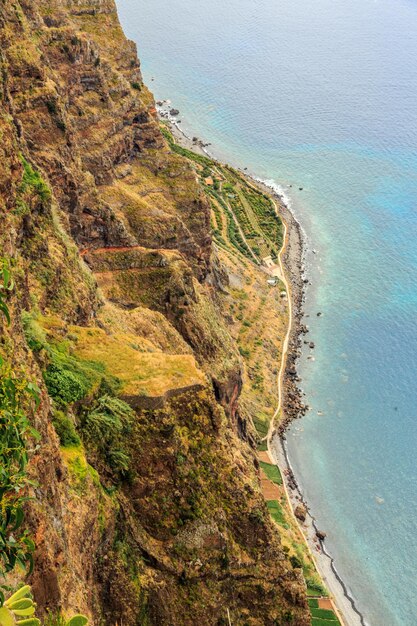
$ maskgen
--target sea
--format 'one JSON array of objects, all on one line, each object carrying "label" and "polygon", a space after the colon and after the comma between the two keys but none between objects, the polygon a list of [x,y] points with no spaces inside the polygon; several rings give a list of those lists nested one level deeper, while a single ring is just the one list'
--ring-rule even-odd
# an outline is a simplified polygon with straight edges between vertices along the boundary
[{"label": "sea", "polygon": [[360,611],[371,626],[417,626],[417,95],[417,0],[142,0],[116,0],[125,33],[137,43],[144,79],[158,99],[169,99],[178,110],[183,130],[208,142],[212,154],[279,186],[305,231],[307,275],[311,283],[306,292],[305,317],[315,349],[305,348],[299,367],[305,399],[310,408],[306,416],[292,425],[288,434],[289,455],[298,480],[320,528],[327,532],[326,544]]}]

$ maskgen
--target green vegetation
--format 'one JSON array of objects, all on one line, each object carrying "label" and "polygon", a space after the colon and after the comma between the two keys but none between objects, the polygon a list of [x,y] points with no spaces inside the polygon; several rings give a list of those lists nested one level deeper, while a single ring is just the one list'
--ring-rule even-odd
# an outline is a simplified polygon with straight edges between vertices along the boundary
[{"label": "green vegetation", "polygon": [[[312,612],[312,626],[340,626],[340,622],[334,612],[329,610],[312,609],[311,614]],[[317,613],[322,613],[328,615],[327,617],[314,614]]]},{"label": "green vegetation", "polygon": [[329,620],[338,622],[337,618],[332,610],[315,608],[311,608],[311,611],[312,617],[320,618],[323,620]]},{"label": "green vegetation", "polygon": [[328,593],[318,576],[306,576],[307,590],[307,595],[310,597],[315,597],[328,596]]},{"label": "green vegetation", "polygon": [[253,418],[254,424],[259,437],[263,439],[267,434],[269,429],[268,424],[268,420],[266,419],[262,416],[257,416]]},{"label": "green vegetation", "polygon": [[89,447],[97,449],[109,466],[116,472],[124,476],[128,472],[130,457],[125,445],[131,431],[134,418],[134,411],[123,401],[117,398],[106,395],[101,397],[89,408],[81,414],[80,423],[83,439]]},{"label": "green vegetation", "polygon": [[13,287],[13,282],[11,278],[10,267],[9,263],[5,258],[0,258],[0,313],[2,313],[6,319],[7,323],[9,326],[11,321],[10,317],[9,308],[6,301],[8,294],[12,291]]},{"label": "green vegetation", "polygon": [[30,202],[33,196],[37,197],[42,203],[46,203],[51,197],[51,193],[48,186],[37,171],[36,172],[27,160],[22,155],[20,157],[23,167],[23,174],[21,182],[18,188],[18,191],[16,205],[16,212],[19,214],[25,214],[30,209],[28,202]]},{"label": "green vegetation", "polygon": [[276,255],[277,251],[281,248],[283,241],[283,232],[282,221],[277,217],[274,206],[271,200],[268,196],[257,191],[247,187],[243,189],[243,195],[249,204],[255,215],[259,225],[265,237],[271,244],[271,252]]},{"label": "green vegetation", "polygon": [[289,524],[287,523],[284,511],[282,507],[278,501],[274,500],[269,500],[271,501],[267,501],[267,506],[271,516],[277,524],[287,529],[289,528]]},{"label": "green vegetation", "polygon": [[69,416],[62,411],[57,409],[54,411],[53,424],[56,432],[59,438],[61,446],[66,447],[75,446],[80,444],[80,439],[77,433],[74,423]]},{"label": "green vegetation", "polygon": [[70,446],[61,448],[61,453],[68,469],[72,489],[79,495],[85,495],[87,488],[91,487],[91,483],[100,488],[100,479],[97,471],[87,462],[85,450],[82,444]]},{"label": "green vegetation", "polygon": [[260,461],[260,465],[263,470],[269,479],[276,484],[281,485],[283,484],[281,473],[279,467],[276,465]]},{"label": "green vegetation", "polygon": [[53,354],[54,361],[48,367],[44,374],[44,379],[49,394],[59,405],[64,406],[82,399],[86,396],[90,386],[87,378],[75,359],[62,359]]},{"label": "green vegetation", "polygon": [[103,364],[99,362],[83,360],[69,354],[66,346],[49,347],[49,356],[50,362],[43,374],[49,395],[62,407],[72,404],[93,395],[98,389],[116,391],[121,387],[118,380],[107,373]]},{"label": "green vegetation", "polygon": [[43,373],[44,380],[50,396],[61,409],[92,396],[99,391],[103,393],[111,392],[116,393],[120,388],[120,381],[115,377],[107,373],[104,364],[98,361],[82,359],[70,353],[70,341],[48,341],[45,331],[41,324],[37,315],[25,313],[22,317],[23,325],[28,346],[36,353],[42,353],[44,362],[46,359],[47,365]]},{"label": "green vegetation", "polygon": [[22,156],[21,159],[23,166],[23,175],[19,191],[24,194],[29,190],[35,192],[39,196],[42,201],[46,201],[50,199],[51,193],[49,188],[38,172],[34,170],[30,164]]},{"label": "green vegetation", "polygon": [[[319,608],[319,600],[315,598],[308,598],[308,604],[311,612],[312,620],[312,624],[315,624],[317,626],[334,626],[341,625],[337,617],[333,611],[329,609],[323,609]],[[309,591],[314,591],[314,595],[322,595],[324,594],[319,594],[314,589]],[[310,595],[308,588],[307,594]]]},{"label": "green vegetation", "polygon": [[213,165],[213,161],[209,158],[202,155],[197,154],[188,149],[184,148],[176,143],[171,133],[165,124],[161,124],[161,131],[168,143],[173,152],[179,154],[196,163],[209,167]]},{"label": "green vegetation", "polygon": [[[34,544],[27,531],[21,531],[24,515],[23,508],[28,496],[28,488],[32,484],[27,475],[26,469],[28,461],[27,441],[39,439],[37,431],[32,428],[26,413],[37,409],[40,400],[39,391],[36,385],[17,375],[7,363],[0,356],[0,576],[13,570],[16,565],[33,568],[32,555]],[[9,263],[6,259],[0,259],[0,293],[1,311],[10,324],[10,314],[4,295],[12,288]],[[3,602],[5,596],[0,589],[0,606]]]},{"label": "green vegetation", "polygon": [[[40,620],[34,616],[36,609],[36,605],[34,604],[30,586],[26,585],[21,587],[6,600],[0,610],[0,625],[5,626],[41,626]],[[88,618],[80,614],[74,616],[66,621],[61,615],[53,616],[49,614],[44,623],[44,626],[86,626],[88,623]]]},{"label": "green vegetation", "polygon": [[[81,445],[81,441],[85,444],[90,452],[94,451],[105,465],[119,478],[127,476],[130,458],[125,446],[129,438],[134,412],[127,403],[116,397],[121,388],[121,384],[118,378],[109,374],[105,364],[98,360],[86,360],[72,353],[73,342],[77,343],[81,337],[88,335],[89,329],[79,328],[80,336],[75,333],[78,327],[71,327],[72,332],[67,339],[49,337],[42,325],[54,329],[55,319],[41,319],[34,314],[26,314],[22,317],[27,343],[35,353],[42,354],[42,361],[48,363],[42,374],[50,397],[54,400],[53,415],[53,423],[62,447],[68,452],[63,456],[67,461],[77,485],[82,486],[88,472],[88,466]],[[135,348],[129,348],[134,355],[139,354]],[[92,339],[98,339],[92,330]]]},{"label": "green vegetation", "polygon": [[241,355],[245,358],[249,358],[251,354],[251,353],[249,349],[242,346],[239,346],[239,351]]},{"label": "green vegetation", "polygon": [[[213,230],[213,236],[217,244],[221,247],[234,249],[249,260],[259,264],[263,258],[269,255],[276,259],[283,242],[283,225],[281,219],[276,213],[274,203],[268,196],[251,185],[247,179],[232,168],[213,160],[206,156],[195,153],[177,144],[166,124],[162,124],[161,129],[172,151],[186,158],[192,163],[204,190],[209,199],[215,218],[215,226]],[[213,182],[205,183],[210,177]]]},{"label": "green vegetation", "polygon": [[[31,571],[33,567],[34,542],[27,531],[22,529],[24,518],[24,505],[29,496],[28,489],[35,484],[28,478],[27,471],[28,457],[27,444],[39,440],[39,434],[30,424],[28,413],[36,411],[40,402],[40,391],[36,385],[17,375],[7,363],[0,356],[0,576],[3,577],[18,566]],[[40,626],[40,620],[34,617],[35,610],[30,585],[22,586],[5,601],[4,586],[0,587],[0,626]],[[1,257],[0,262],[0,310],[10,325],[10,314],[6,299],[13,286],[11,279],[9,262]],[[66,416],[61,413],[55,416],[61,426],[62,436],[76,438],[76,434],[65,421]],[[63,626],[85,626],[89,621],[84,615],[77,615],[65,622]]]}]

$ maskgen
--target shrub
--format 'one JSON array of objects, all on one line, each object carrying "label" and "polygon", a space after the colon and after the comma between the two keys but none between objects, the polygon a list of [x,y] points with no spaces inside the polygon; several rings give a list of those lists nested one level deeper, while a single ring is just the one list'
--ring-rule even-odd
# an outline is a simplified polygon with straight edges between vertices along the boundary
[{"label": "shrub", "polygon": [[245,358],[249,358],[251,353],[249,349],[241,346],[240,345],[239,350],[240,354]]},{"label": "shrub", "polygon": [[71,370],[66,363],[57,360],[49,365],[43,375],[45,383],[47,387],[49,395],[61,406],[65,406],[71,403],[79,401],[87,394],[89,387],[88,382],[81,372],[76,372]]},{"label": "shrub", "polygon": [[[28,459],[26,445],[27,439],[39,439],[38,434],[31,426],[26,413],[37,409],[40,399],[40,392],[36,385],[15,374],[10,366],[0,356],[0,577],[13,570],[18,563],[23,568],[28,565],[32,568],[32,555],[34,544],[27,532],[21,530],[24,514],[23,506],[27,498],[27,488],[32,484],[27,475],[26,470]],[[0,311],[10,324],[9,310],[4,298],[4,293],[14,288],[10,276],[9,264],[6,259],[0,258]],[[4,600],[4,594],[0,587],[0,607]]]},{"label": "shrub", "polygon": [[39,352],[41,350],[46,347],[47,343],[46,336],[45,332],[38,322],[36,314],[24,311],[22,314],[22,323],[26,341],[30,349],[35,352]]},{"label": "shrub", "polygon": [[57,108],[56,101],[54,100],[48,100],[46,103],[47,108],[50,114],[52,115],[57,113]]},{"label": "shrub", "polygon": [[106,394],[98,399],[90,410],[86,410],[81,416],[81,427],[83,437],[90,447],[94,446],[107,464],[117,473],[126,474],[129,468],[130,457],[125,445],[130,433],[135,412],[124,401]]},{"label": "shrub", "polygon": [[34,170],[30,164],[21,155],[21,161],[23,165],[23,175],[21,183],[19,187],[19,194],[23,194],[29,191],[36,193],[43,202],[49,201],[51,193],[49,188],[38,172]]},{"label": "shrub", "polygon": [[76,431],[75,426],[72,420],[63,411],[55,410],[53,418],[53,425],[63,447],[66,447],[80,444],[80,439]]},{"label": "shrub", "polygon": [[303,566],[302,562],[300,560],[297,556],[293,555],[292,555],[289,560],[293,568],[300,568],[300,570]]}]

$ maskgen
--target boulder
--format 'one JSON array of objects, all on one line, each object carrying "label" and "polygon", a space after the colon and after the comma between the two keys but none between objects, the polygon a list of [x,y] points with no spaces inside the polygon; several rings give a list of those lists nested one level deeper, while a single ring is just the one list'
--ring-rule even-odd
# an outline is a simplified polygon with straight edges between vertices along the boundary
[{"label": "boulder", "polygon": [[307,514],[307,510],[304,504],[298,504],[295,509],[294,512],[295,517],[301,521],[304,522],[306,519]]}]

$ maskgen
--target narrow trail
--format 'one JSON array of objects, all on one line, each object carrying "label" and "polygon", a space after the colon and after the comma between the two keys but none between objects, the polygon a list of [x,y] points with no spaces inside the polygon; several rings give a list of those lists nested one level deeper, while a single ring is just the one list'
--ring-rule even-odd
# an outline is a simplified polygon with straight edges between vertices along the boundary
[{"label": "narrow trail", "polygon": [[[278,255],[279,278],[283,283],[287,293],[288,307],[288,320],[287,329],[282,348],[280,368],[277,377],[277,405],[273,415],[270,421],[267,435],[261,441],[267,441],[269,456],[273,458],[270,447],[270,443],[274,429],[275,422],[280,412],[282,404],[283,388],[283,380],[286,364],[286,360],[293,322],[293,311],[291,290],[289,281],[287,280],[282,261],[282,257],[288,244],[288,227],[281,215],[276,202],[271,195],[271,200],[274,205],[274,209],[276,214],[282,222],[284,230],[282,245]],[[247,184],[255,190],[260,191],[251,181],[247,180]]]},{"label": "narrow trail", "polygon": [[88,248],[80,250],[80,255],[83,257],[88,254],[96,254],[118,252],[125,252],[139,249],[141,250],[145,249],[141,246],[137,245],[131,246],[111,246],[92,249],[93,248]]},{"label": "narrow trail", "polygon": [[284,227],[283,243],[278,255],[278,263],[280,271],[280,278],[284,285],[287,293],[288,309],[288,318],[287,331],[283,342],[280,367],[277,378],[278,398],[276,409],[270,421],[267,437],[268,451],[272,459],[270,444],[274,429],[275,422],[281,410],[283,391],[283,380],[286,364],[289,342],[292,329],[293,317],[292,296],[290,286],[283,267],[282,256],[288,244],[288,226],[279,214],[278,208],[276,202],[272,199],[276,213],[280,218]]}]

